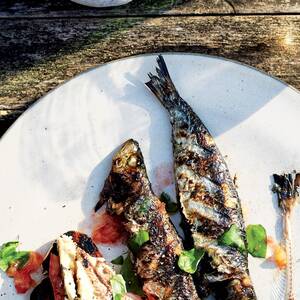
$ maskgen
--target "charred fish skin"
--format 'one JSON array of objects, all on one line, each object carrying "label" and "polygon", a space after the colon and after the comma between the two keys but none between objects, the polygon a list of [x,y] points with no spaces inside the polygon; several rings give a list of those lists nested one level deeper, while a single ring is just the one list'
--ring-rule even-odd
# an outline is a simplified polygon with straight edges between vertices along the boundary
[{"label": "charred fish skin", "polygon": [[192,234],[194,246],[205,249],[211,261],[209,271],[201,270],[199,292],[205,294],[208,289],[203,288],[222,281],[226,287],[226,296],[222,296],[221,299],[256,299],[255,292],[250,280],[247,260],[247,256],[232,248],[218,246],[217,240],[233,223],[239,227],[246,245],[245,229],[239,197],[225,161],[222,156],[208,130],[186,101],[181,98],[172,81],[163,57],[159,55],[157,59],[158,66],[156,69],[157,75],[149,74],[150,81],[146,83],[148,87],[168,111],[172,128],[172,137],[174,157],[174,167],[178,198],[181,204],[181,209],[189,228],[189,233]]},{"label": "charred fish skin", "polygon": [[113,159],[112,169],[105,183],[100,196],[98,207],[107,201],[107,212],[118,215],[123,218],[125,227],[128,232],[132,236],[141,230],[147,231],[149,235],[149,241],[142,245],[139,249],[137,253],[132,255],[136,272],[143,283],[143,289],[146,295],[155,297],[155,299],[190,300],[199,299],[191,275],[180,270],[177,266],[177,261],[182,249],[182,244],[171,222],[163,204],[153,193],[151,187],[147,174],[141,150],[137,142],[131,139],[124,143],[120,150],[116,154]]}]

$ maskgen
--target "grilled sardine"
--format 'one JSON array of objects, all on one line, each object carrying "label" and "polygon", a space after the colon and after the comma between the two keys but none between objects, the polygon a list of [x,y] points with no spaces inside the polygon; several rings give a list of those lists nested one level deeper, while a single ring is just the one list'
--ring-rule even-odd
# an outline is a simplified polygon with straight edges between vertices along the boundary
[{"label": "grilled sardine", "polygon": [[211,135],[205,126],[189,105],[181,98],[172,81],[162,56],[160,55],[157,60],[158,64],[157,75],[149,74],[150,80],[146,84],[159,100],[169,113],[172,130],[172,136],[175,168],[175,175],[178,198],[181,204],[182,212],[188,226],[188,234],[192,235],[194,247],[206,249],[208,264],[206,259],[201,265],[200,274],[200,282],[197,286],[201,296],[206,296],[212,286],[217,284],[217,297],[221,299],[257,299],[249,276],[247,255],[231,247],[218,245],[218,238],[235,223],[239,228],[245,243],[245,229],[240,202],[236,189],[230,175],[226,164]]},{"label": "grilled sardine", "polygon": [[198,298],[192,278],[189,274],[183,272],[177,266],[177,260],[182,250],[182,243],[170,221],[164,205],[154,194],[148,179],[141,151],[137,142],[133,140],[128,140],[116,154],[113,159],[112,169],[106,181],[103,189],[101,193],[99,202],[96,206],[96,210],[100,208],[103,203],[107,202],[107,211],[112,214],[115,214],[123,218],[125,227],[131,237],[142,230],[149,234],[149,240],[138,249],[137,253],[133,253],[132,257],[136,272],[143,283],[143,290],[147,296],[156,299],[193,300]]}]

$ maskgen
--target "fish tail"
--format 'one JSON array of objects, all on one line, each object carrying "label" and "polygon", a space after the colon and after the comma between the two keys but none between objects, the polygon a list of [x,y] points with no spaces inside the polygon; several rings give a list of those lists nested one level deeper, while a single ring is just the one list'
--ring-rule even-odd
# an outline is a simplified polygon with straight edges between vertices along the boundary
[{"label": "fish tail", "polygon": [[162,55],[159,55],[157,58],[158,67],[156,69],[157,75],[153,75],[152,73],[147,74],[151,80],[145,83],[149,89],[153,92],[164,107],[168,110],[170,110],[176,106],[177,106],[177,102],[179,98],[179,95],[173,83],[167,68],[166,64]]}]

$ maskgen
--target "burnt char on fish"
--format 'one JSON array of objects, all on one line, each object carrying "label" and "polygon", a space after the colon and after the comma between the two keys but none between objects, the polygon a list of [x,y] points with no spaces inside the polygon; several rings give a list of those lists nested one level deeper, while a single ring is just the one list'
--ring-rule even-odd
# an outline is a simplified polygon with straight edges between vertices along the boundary
[{"label": "burnt char on fish", "polygon": [[217,242],[218,238],[234,224],[238,226],[242,234],[245,244],[245,229],[240,202],[236,189],[225,162],[211,135],[205,126],[189,105],[183,100],[177,91],[171,79],[165,63],[163,57],[159,55],[158,60],[157,76],[149,73],[150,81],[145,83],[168,111],[172,128],[172,135],[174,158],[174,166],[178,198],[181,204],[182,212],[188,226],[188,234],[192,234],[192,239],[195,247],[205,249],[209,263],[205,259],[200,267],[197,278],[197,288],[201,296],[207,296],[213,286],[218,291],[217,297],[221,299],[256,299],[254,289],[249,276],[247,256],[236,249],[226,246],[220,246]]},{"label": "burnt char on fish", "polygon": [[101,193],[99,202],[96,207],[96,211],[103,203],[107,202],[107,212],[118,215],[123,218],[125,227],[131,237],[141,230],[149,232],[149,240],[138,249],[137,253],[132,255],[135,270],[143,284],[143,290],[147,296],[151,296],[155,299],[165,299],[188,300],[199,299],[191,275],[180,270],[177,266],[178,255],[182,252],[182,243],[173,226],[165,209],[165,205],[154,195],[149,181],[147,175],[142,154],[137,142],[133,140],[127,140],[113,158],[112,169],[106,181],[103,189]]}]

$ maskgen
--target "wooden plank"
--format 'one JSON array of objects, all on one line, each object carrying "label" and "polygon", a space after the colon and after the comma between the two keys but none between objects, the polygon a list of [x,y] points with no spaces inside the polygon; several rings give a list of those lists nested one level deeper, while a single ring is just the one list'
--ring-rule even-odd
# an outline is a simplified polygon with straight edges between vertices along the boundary
[{"label": "wooden plank", "polygon": [[37,99],[66,80],[90,68],[112,60],[137,54],[145,53],[171,51],[181,51],[211,54],[237,60],[258,68],[282,79],[296,88],[300,88],[300,33],[298,29],[300,25],[300,16],[283,16],[277,17],[250,16],[246,17],[182,17],[134,18],[50,20],[0,20],[2,31],[0,37],[0,57],[5,58],[0,61],[0,120],[15,118]]},{"label": "wooden plank", "polygon": [[283,13],[300,13],[300,0],[267,0],[263,1],[259,0],[171,0],[134,0],[127,5],[121,7],[101,9],[85,7],[67,0],[58,0],[54,1],[50,0],[39,1],[33,0],[20,0],[16,1],[6,0],[0,1],[0,17],[4,18],[11,17],[48,17],[72,17],[105,16],[133,16],[160,15],[164,14],[169,15],[180,15],[187,14],[192,15],[215,14],[229,14],[233,13],[242,14],[260,14]]},{"label": "wooden plank", "polygon": [[230,0],[226,3],[230,3],[234,9],[236,13],[247,14],[261,14],[268,13],[266,14],[283,13],[300,13],[300,0],[263,0],[265,1],[259,0]]}]

